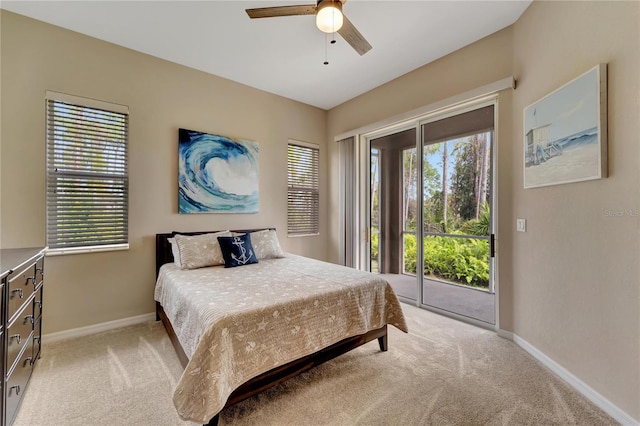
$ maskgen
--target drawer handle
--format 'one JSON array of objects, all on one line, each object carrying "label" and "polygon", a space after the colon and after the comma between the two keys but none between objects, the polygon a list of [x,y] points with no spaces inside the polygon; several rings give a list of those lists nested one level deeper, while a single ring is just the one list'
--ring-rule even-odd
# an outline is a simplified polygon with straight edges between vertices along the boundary
[{"label": "drawer handle", "polygon": [[24,362],[23,365],[23,367],[26,367],[28,362],[28,365],[33,365],[32,357],[27,357]]},{"label": "drawer handle", "polygon": [[21,343],[21,335],[19,334],[14,334],[16,335],[11,335],[9,339],[10,341],[15,338],[17,340],[17,344],[20,345]]},{"label": "drawer handle", "polygon": [[41,336],[34,336],[34,342],[38,344],[40,344],[41,340]]},{"label": "drawer handle", "polygon": [[35,273],[36,277],[38,274],[39,271],[40,273],[43,278],[44,274],[44,269],[42,268],[36,268]]},{"label": "drawer handle", "polygon": [[28,285],[29,281],[32,281],[34,284],[35,286],[36,279],[35,281],[35,276],[31,277],[27,277],[25,284],[25,286]]},{"label": "drawer handle", "polygon": [[24,317],[23,325],[27,324],[27,322],[31,322],[29,323],[34,324],[34,316],[32,315],[28,315]]},{"label": "drawer handle", "polygon": [[34,299],[34,304],[37,304],[39,309],[42,309],[42,303],[41,299],[40,301]]},{"label": "drawer handle", "polygon": [[11,387],[10,387],[9,391],[9,395],[7,396],[11,397],[11,392],[14,388],[15,390],[15,394],[17,397],[20,393],[20,385],[16,385]]},{"label": "drawer handle", "polygon": [[17,292],[19,294],[19,298],[22,299],[23,297],[23,290],[21,289],[15,289],[10,293],[12,293],[12,297],[13,299],[13,294]]}]

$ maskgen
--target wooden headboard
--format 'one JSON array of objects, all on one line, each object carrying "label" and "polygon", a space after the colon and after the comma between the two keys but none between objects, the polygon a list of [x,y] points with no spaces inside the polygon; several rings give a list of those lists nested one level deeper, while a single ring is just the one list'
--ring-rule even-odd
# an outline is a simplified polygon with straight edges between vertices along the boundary
[{"label": "wooden headboard", "polygon": [[[170,263],[174,261],[171,245],[167,240],[177,234],[186,235],[198,235],[215,232],[221,232],[219,231],[208,231],[186,232],[181,232],[175,231],[171,233],[164,233],[156,234],[156,280],[158,276],[160,267],[166,263]],[[231,232],[246,233],[267,229],[275,230],[275,228],[256,228],[258,229],[236,230],[231,230]]]}]

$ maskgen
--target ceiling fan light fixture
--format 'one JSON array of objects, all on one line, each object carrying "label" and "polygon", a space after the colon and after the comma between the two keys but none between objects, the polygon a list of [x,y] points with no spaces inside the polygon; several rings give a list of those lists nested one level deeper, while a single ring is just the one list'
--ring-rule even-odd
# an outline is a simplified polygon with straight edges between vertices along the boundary
[{"label": "ceiling fan light fixture", "polygon": [[342,4],[340,1],[324,0],[317,5],[316,22],[317,27],[323,32],[328,33],[333,33],[339,30],[343,26]]}]

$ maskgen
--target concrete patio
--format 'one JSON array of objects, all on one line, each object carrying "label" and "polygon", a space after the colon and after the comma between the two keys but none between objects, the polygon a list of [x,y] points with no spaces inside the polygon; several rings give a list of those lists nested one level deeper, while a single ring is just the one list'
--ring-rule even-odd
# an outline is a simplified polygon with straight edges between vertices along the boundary
[{"label": "concrete patio", "polygon": [[[425,278],[423,284],[424,304],[485,322],[491,324],[495,324],[495,298],[493,294],[483,290],[445,283]],[[417,292],[416,277],[404,274],[379,274],[389,282],[398,296],[417,301]]]}]

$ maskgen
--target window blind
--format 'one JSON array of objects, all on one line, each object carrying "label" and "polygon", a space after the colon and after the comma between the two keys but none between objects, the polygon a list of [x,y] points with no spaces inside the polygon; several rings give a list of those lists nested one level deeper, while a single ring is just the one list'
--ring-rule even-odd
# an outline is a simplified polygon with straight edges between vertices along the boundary
[{"label": "window blind", "polygon": [[47,96],[47,245],[52,249],[114,245],[128,243],[128,113],[86,106],[78,102],[71,103]]},{"label": "window blind", "polygon": [[306,235],[319,233],[319,147],[308,144],[289,142],[288,148],[288,235]]}]

